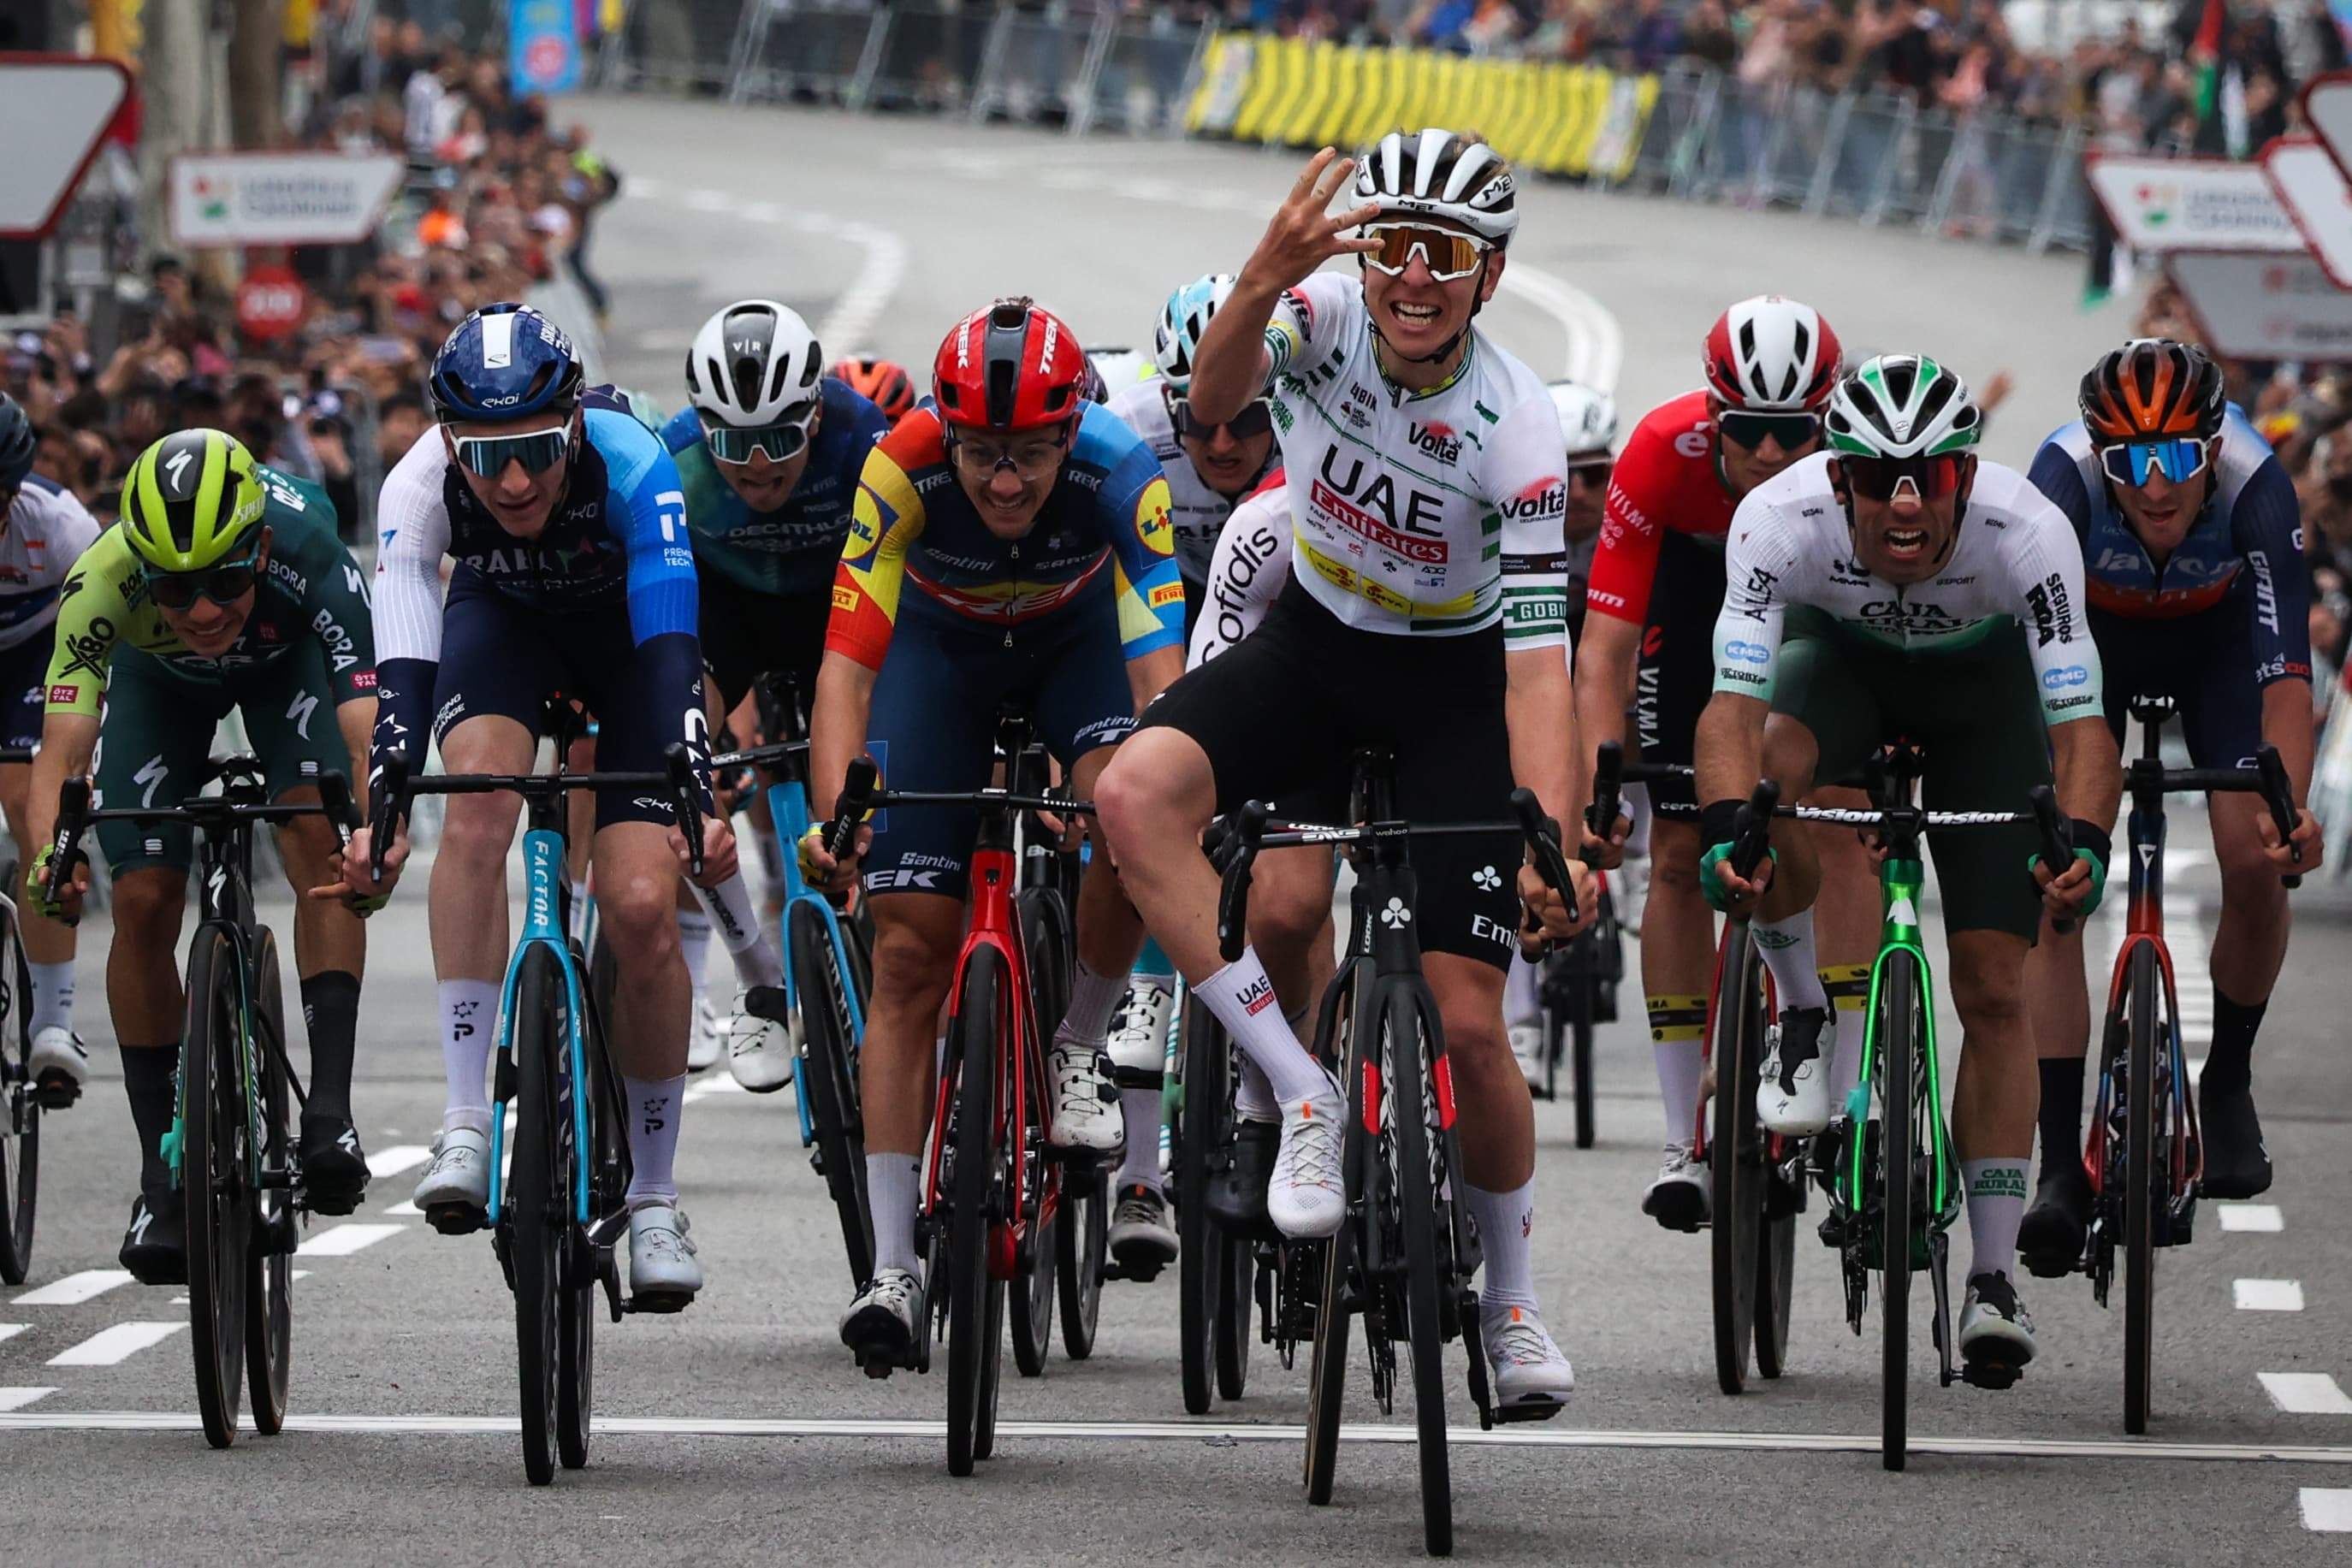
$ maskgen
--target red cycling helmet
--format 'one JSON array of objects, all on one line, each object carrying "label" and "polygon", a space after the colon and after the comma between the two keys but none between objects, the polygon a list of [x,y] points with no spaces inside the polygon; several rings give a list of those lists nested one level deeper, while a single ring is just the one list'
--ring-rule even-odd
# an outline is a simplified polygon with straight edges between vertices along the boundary
[{"label": "red cycling helmet", "polygon": [[942,341],[934,367],[933,393],[941,420],[947,424],[1013,432],[1063,426],[1074,423],[1083,412],[1089,365],[1077,338],[1061,319],[1034,304],[1027,296],[1003,299],[962,320]]},{"label": "red cycling helmet", "polygon": [[1741,410],[1797,413],[1817,411],[1826,402],[1838,377],[1842,351],[1835,333],[1812,308],[1775,296],[1759,296],[1731,306],[1709,330],[1705,345],[1704,368],[1710,389],[1726,407]]},{"label": "red cycling helmet", "polygon": [[908,371],[896,361],[869,356],[844,359],[831,367],[831,373],[874,404],[893,425],[914,409],[918,397]]}]

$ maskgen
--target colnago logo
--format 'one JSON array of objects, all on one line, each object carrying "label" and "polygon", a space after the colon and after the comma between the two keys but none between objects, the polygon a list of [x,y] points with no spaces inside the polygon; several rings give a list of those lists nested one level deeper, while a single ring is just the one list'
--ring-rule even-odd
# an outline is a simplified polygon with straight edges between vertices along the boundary
[{"label": "colnago logo", "polygon": [[1274,1004],[1276,999],[1271,980],[1261,974],[1237,997],[1246,1014],[1254,1017]]},{"label": "colnago logo", "polygon": [[1463,445],[1463,438],[1443,423],[1423,424],[1417,422],[1409,422],[1409,439],[1415,447],[1444,464],[1451,465],[1458,462]]},{"label": "colnago logo", "polygon": [[1548,476],[1526,486],[1516,496],[1502,501],[1497,509],[1505,521],[1513,523],[1549,520],[1565,517],[1567,492],[1564,477]]}]

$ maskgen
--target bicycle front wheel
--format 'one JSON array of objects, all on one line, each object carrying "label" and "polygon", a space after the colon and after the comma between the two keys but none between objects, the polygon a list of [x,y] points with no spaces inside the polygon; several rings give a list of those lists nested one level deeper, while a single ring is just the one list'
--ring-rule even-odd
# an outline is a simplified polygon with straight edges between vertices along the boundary
[{"label": "bicycle front wheel", "polygon": [[995,1360],[1003,1294],[992,1277],[989,1249],[997,1108],[995,1093],[1002,968],[1000,956],[992,946],[974,949],[961,986],[961,1008],[950,1029],[954,1103],[948,1249],[949,1328],[947,1439],[950,1474],[967,1477],[984,1449],[982,1402],[989,1394],[986,1363]]},{"label": "bicycle front wheel", "polygon": [[2144,1435],[2149,1419],[2152,1374],[2157,1213],[2168,1194],[2168,1170],[2156,1154],[2158,1055],[2166,1044],[2158,1011],[2162,985],[2155,947],[2145,941],[2135,948],[2128,962],[2126,987],[2129,1012],[2127,1035],[2126,1156],[2121,1178],[2125,1185],[2125,1424],[2127,1434]]},{"label": "bicycle front wheel", "polygon": [[1108,1249],[1109,1173],[1098,1171],[1081,1177],[1065,1166],[1058,1223],[1055,1228],[1054,1270],[1061,1312],[1061,1336],[1066,1354],[1075,1362],[1088,1359],[1096,1343]]},{"label": "bicycle front wheel", "polygon": [[1181,1371],[1183,1402],[1189,1415],[1205,1415],[1212,1407],[1217,1350],[1218,1314],[1230,1253],[1221,1231],[1208,1212],[1207,1195],[1214,1170],[1229,1158],[1232,1129],[1232,1043],[1206,1007],[1195,998],[1188,998],[1183,1026],[1183,1095],[1176,1173],[1179,1242]]},{"label": "bicycle front wheel", "polygon": [[854,1052],[856,1044],[846,997],[851,977],[842,974],[827,915],[807,900],[794,900],[785,918],[795,997],[803,1030],[798,1092],[806,1095],[824,1178],[835,1205],[855,1289],[862,1289],[872,1273],[872,1243]]},{"label": "bicycle front wheel", "polygon": [[[255,1205],[258,1244],[248,1249],[246,1356],[254,1425],[265,1436],[279,1433],[286,1415],[290,1365],[290,1260],[297,1234],[289,1186],[260,1189]],[[275,935],[264,927],[257,935],[254,1010],[259,1028],[252,1056],[259,1078],[260,1162],[265,1170],[288,1171],[292,1163],[289,1134],[289,1087],[284,1049],[282,979]]]},{"label": "bicycle front wheel", "polygon": [[1882,1460],[1886,1470],[1904,1469],[1907,1445],[1908,1302],[1916,1194],[1915,1167],[1922,1144],[1914,1117],[1924,1096],[1915,1071],[1925,1056],[1922,973],[1911,955],[1900,951],[1886,958],[1880,981],[1880,1009],[1873,1022],[1878,1051],[1882,1155],[1882,1216],[1877,1240],[1882,1271]]},{"label": "bicycle front wheel", "polygon": [[[1593,1057],[1595,1029],[1594,989],[1598,982],[1589,971],[1592,965],[1587,962],[1572,978],[1573,990],[1566,1029],[1567,1043],[1571,1053],[1576,1147],[1590,1150],[1596,1142],[1596,1091]],[[1590,933],[1579,941],[1589,942],[1594,940]]]},{"label": "bicycle front wheel", "polygon": [[0,1283],[17,1286],[26,1279],[33,1249],[37,1196],[41,1110],[29,1071],[31,983],[14,906],[0,901],[0,941],[5,943],[7,1006],[0,1025]]},{"label": "bicycle front wheel", "polygon": [[527,1477],[532,1485],[547,1485],[553,1478],[560,1418],[562,1254],[571,1228],[569,1160],[572,1129],[552,1062],[565,1038],[559,1016],[563,981],[554,957],[536,944],[526,955],[517,986],[510,1041],[516,1073],[515,1124],[503,1199],[514,1300],[523,1447]]},{"label": "bicycle front wheel", "polygon": [[1712,1304],[1718,1387],[1731,1396],[1744,1392],[1754,1339],[1765,1182],[1764,1137],[1755,1109],[1767,1015],[1764,964],[1746,923],[1732,927],[1710,1021],[1710,1055],[1715,1069],[1707,1158],[1710,1183]]},{"label": "bicycle front wheel", "polygon": [[[1441,1052],[1433,1020],[1400,994],[1383,1016],[1382,1044],[1391,1100],[1389,1108],[1394,1161],[1391,1173],[1400,1213],[1405,1278],[1405,1313],[1413,1385],[1425,1548],[1430,1555],[1450,1555],[1454,1538],[1440,1303],[1452,1285],[1452,1240],[1438,1231],[1438,1196],[1449,1173],[1433,1167],[1433,1148],[1442,1148],[1442,1130],[1435,1127],[1434,1073]],[[1464,1332],[1481,1332],[1470,1323]]]},{"label": "bicycle front wheel", "polygon": [[209,923],[196,933],[188,968],[186,1029],[182,1071],[182,1181],[184,1197],[193,1352],[199,1407],[207,1441],[215,1448],[227,1448],[236,1438],[242,1390],[251,1236],[250,1129],[244,1070],[239,959],[231,933]]}]

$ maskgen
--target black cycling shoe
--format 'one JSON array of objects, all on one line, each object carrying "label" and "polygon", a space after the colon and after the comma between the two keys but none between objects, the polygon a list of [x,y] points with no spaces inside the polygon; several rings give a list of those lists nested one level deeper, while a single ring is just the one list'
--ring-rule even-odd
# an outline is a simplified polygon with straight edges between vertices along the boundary
[{"label": "black cycling shoe", "polygon": [[2223,1199],[2246,1199],[2263,1194],[2272,1185],[2273,1173],[2249,1086],[2219,1091],[2208,1083],[2200,1083],[2200,1100],[2203,1172],[2200,1191],[2206,1197]]},{"label": "black cycling shoe", "polygon": [[1233,1163],[1230,1168],[1210,1178],[1206,1207],[1214,1222],[1228,1231],[1245,1236],[1272,1232],[1266,1204],[1266,1192],[1279,1148],[1280,1126],[1276,1121],[1237,1120]]},{"label": "black cycling shoe", "polygon": [[2079,1159],[2067,1155],[2054,1164],[2045,1159],[2032,1201],[2022,1217],[2018,1238],[2019,1255],[2028,1270],[2039,1278],[2061,1278],[2080,1268],[2094,1194],[2089,1178]]},{"label": "black cycling shoe", "polygon": [[299,1145],[302,1183],[307,1207],[314,1213],[328,1216],[350,1215],[363,1198],[370,1174],[354,1126],[348,1117],[306,1114],[301,1118]]},{"label": "black cycling shoe", "polygon": [[172,1189],[152,1201],[143,1193],[135,1200],[131,1219],[119,1254],[119,1261],[140,1283],[152,1286],[187,1284],[185,1227],[183,1193]]}]

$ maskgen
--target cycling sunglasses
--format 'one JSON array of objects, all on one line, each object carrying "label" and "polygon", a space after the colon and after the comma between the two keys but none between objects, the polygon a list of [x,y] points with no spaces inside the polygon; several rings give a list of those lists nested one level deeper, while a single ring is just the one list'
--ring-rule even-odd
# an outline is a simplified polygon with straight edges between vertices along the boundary
[{"label": "cycling sunglasses", "polygon": [[1412,224],[1378,224],[1363,225],[1360,234],[1380,241],[1380,248],[1363,255],[1363,261],[1391,277],[1402,274],[1418,250],[1431,277],[1438,282],[1454,281],[1476,273],[1490,246],[1477,237],[1454,230]]},{"label": "cycling sunglasses", "polygon": [[2175,486],[2189,481],[2206,467],[2210,456],[2208,442],[2193,439],[2171,439],[2155,442],[2124,444],[2101,447],[2100,457],[2105,473],[2116,485],[2133,487],[2144,486],[2157,472]]},{"label": "cycling sunglasses", "polygon": [[1609,483],[1613,470],[1613,459],[1607,456],[1572,461],[1568,464],[1567,474],[1569,478],[1595,487],[1605,488]]},{"label": "cycling sunglasses", "polygon": [[755,453],[764,453],[772,463],[781,464],[795,456],[811,444],[811,428],[817,416],[819,405],[812,402],[796,418],[790,418],[765,426],[739,428],[711,423],[707,413],[703,418],[704,435],[714,460],[735,466],[749,463]]},{"label": "cycling sunglasses", "polygon": [[1792,452],[1817,440],[1822,433],[1819,416],[1807,413],[1777,413],[1724,409],[1717,413],[1717,428],[1723,436],[1750,453],[1759,448],[1768,437],[1774,439],[1783,451]]},{"label": "cycling sunglasses", "polygon": [[1043,478],[1055,467],[1069,446],[1069,430],[1055,437],[1032,438],[1010,444],[957,433],[957,426],[948,425],[948,447],[950,460],[968,469],[992,474],[1002,468],[1010,468],[1025,480]]},{"label": "cycling sunglasses", "polygon": [[223,606],[231,604],[254,589],[258,574],[257,553],[249,553],[241,559],[219,563],[202,570],[181,572],[161,572],[151,569],[145,571],[145,585],[152,600],[163,609],[186,611],[201,597]]},{"label": "cycling sunglasses", "polygon": [[572,428],[568,419],[563,424],[551,428],[496,436],[457,436],[454,443],[457,461],[462,467],[481,477],[494,479],[502,475],[509,463],[520,463],[527,474],[536,476],[545,472],[567,455]]},{"label": "cycling sunglasses", "polygon": [[1942,499],[1957,491],[1965,460],[1964,455],[1951,454],[1931,456],[1881,458],[1842,454],[1839,458],[1847,481],[1856,494],[1875,500],[1889,500],[1906,481],[1921,500]]},{"label": "cycling sunglasses", "polygon": [[1270,404],[1264,399],[1253,401],[1221,426],[1199,420],[1192,414],[1184,399],[1171,395],[1169,407],[1175,434],[1181,438],[1209,442],[1213,440],[1219,429],[1224,429],[1235,441],[1247,440],[1265,434],[1272,429],[1273,421]]}]

